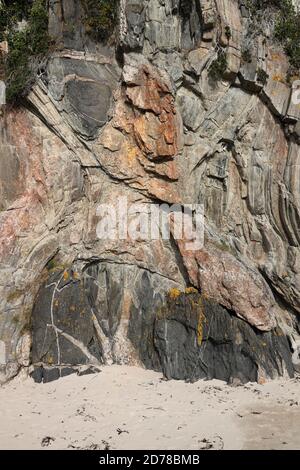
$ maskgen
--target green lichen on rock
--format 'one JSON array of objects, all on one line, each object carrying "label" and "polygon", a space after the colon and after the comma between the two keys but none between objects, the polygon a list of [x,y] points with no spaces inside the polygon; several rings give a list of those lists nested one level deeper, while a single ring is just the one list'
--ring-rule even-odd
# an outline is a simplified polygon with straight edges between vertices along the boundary
[{"label": "green lichen on rock", "polygon": [[49,50],[50,42],[48,34],[48,15],[47,2],[44,0],[34,0],[31,5],[24,1],[1,1],[0,12],[1,21],[0,28],[0,38],[8,42],[8,54],[5,60],[4,67],[5,79],[7,87],[7,102],[12,103],[16,103],[19,98],[27,94],[35,80],[37,72],[41,63]]},{"label": "green lichen on rock", "polygon": [[119,0],[81,0],[84,10],[85,14],[84,21],[86,28],[87,33],[96,41],[106,42],[110,38],[113,33],[117,23],[118,11]]}]

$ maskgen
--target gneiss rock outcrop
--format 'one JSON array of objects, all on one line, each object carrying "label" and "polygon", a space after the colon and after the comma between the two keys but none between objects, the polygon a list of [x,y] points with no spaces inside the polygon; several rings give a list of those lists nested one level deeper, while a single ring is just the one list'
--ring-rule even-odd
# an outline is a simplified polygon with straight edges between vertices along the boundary
[{"label": "gneiss rock outcrop", "polygon": [[[258,31],[246,2],[231,0],[120,0],[118,23],[115,32],[106,44],[95,41],[88,33],[81,2],[70,0],[49,1],[49,34],[55,38],[57,46],[50,55],[45,72],[39,78],[21,107],[2,110],[0,140],[0,368],[2,381],[12,378],[22,369],[28,370],[38,380],[50,380],[77,370],[113,363],[139,364],[162,372],[169,378],[193,380],[204,377],[245,382],[293,374],[298,362],[300,299],[300,162],[299,129],[300,105],[294,103],[292,86],[287,82],[288,58],[272,35],[274,8],[262,14]],[[125,196],[130,203],[203,204],[205,216],[205,243],[203,249],[188,251],[183,240],[102,240],[97,235],[97,207]]]}]

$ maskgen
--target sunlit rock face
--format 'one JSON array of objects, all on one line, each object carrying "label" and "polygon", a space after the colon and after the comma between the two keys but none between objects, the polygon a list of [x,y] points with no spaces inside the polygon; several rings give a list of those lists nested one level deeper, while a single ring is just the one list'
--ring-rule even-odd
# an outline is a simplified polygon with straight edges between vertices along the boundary
[{"label": "sunlit rock face", "polygon": [[[291,84],[285,81],[289,60],[273,40],[268,21],[260,31],[253,32],[250,13],[244,1],[224,0],[120,0],[118,25],[113,38],[106,44],[95,43],[86,32],[80,1],[49,1],[49,32],[60,44],[48,60],[46,75],[39,79],[28,96],[26,106],[1,110],[0,185],[0,367],[2,381],[10,379],[22,369],[29,370],[37,380],[50,380],[84,368],[97,368],[103,363],[135,364],[161,371],[169,378],[195,380],[204,377],[243,382],[293,374],[298,357],[300,301],[300,133],[299,128],[300,106],[293,100]],[[205,244],[195,251],[187,250],[185,240],[168,239],[134,240],[129,236],[107,240],[98,238],[98,204],[112,204],[125,196],[128,204],[152,205],[159,204],[203,204],[205,217]],[[226,53],[227,69],[222,76],[212,79],[210,71],[220,48]]]}]

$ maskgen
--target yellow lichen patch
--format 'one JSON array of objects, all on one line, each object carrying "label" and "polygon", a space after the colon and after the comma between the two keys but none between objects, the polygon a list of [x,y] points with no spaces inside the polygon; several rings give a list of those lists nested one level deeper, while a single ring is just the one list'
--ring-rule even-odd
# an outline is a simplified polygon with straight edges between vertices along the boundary
[{"label": "yellow lichen patch", "polygon": [[76,310],[76,307],[73,305],[70,306],[70,311],[73,312]]},{"label": "yellow lichen patch", "polygon": [[66,282],[69,278],[69,274],[68,271],[65,270],[63,274],[63,277]]},{"label": "yellow lichen patch", "polygon": [[54,363],[54,360],[52,356],[48,356],[48,364],[51,365]]},{"label": "yellow lichen patch", "polygon": [[202,298],[199,299],[198,307],[199,317],[198,316],[197,335],[197,343],[200,347],[203,341],[204,329],[204,323],[208,322],[207,321],[207,320],[204,313],[204,309],[203,302]]},{"label": "yellow lichen patch", "polygon": [[203,292],[201,295],[201,298],[205,300],[209,300],[211,298],[207,295],[208,294]]},{"label": "yellow lichen patch", "polygon": [[196,294],[198,293],[197,289],[196,289],[193,287],[189,287],[185,289],[185,294],[189,295],[190,294]]},{"label": "yellow lichen patch", "polygon": [[275,61],[280,61],[278,62],[282,61],[282,55],[280,53],[276,52],[272,52],[274,51],[270,52],[270,56],[272,61],[274,62]]},{"label": "yellow lichen patch", "polygon": [[204,327],[204,323],[206,319],[204,313],[201,311],[199,315],[198,321],[197,332],[197,342],[198,346],[201,346],[203,339]]},{"label": "yellow lichen patch", "polygon": [[177,299],[182,293],[179,289],[175,288],[172,288],[168,293],[169,298],[173,300]]},{"label": "yellow lichen patch", "polygon": [[272,76],[272,80],[277,82],[284,83],[285,83],[285,79],[283,75],[279,74],[276,74]]},{"label": "yellow lichen patch", "polygon": [[78,272],[76,270],[73,274],[73,278],[76,280],[79,280],[80,278],[80,276]]},{"label": "yellow lichen patch", "polygon": [[125,148],[125,153],[127,156],[128,163],[131,164],[135,162],[138,154],[138,150],[137,148],[133,146],[128,143],[126,143]]}]

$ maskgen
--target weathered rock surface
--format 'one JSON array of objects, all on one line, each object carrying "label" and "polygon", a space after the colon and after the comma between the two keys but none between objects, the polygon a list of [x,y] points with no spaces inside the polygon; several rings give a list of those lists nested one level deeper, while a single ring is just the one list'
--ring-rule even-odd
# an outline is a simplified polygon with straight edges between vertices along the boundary
[{"label": "weathered rock surface", "polygon": [[[273,42],[269,21],[255,32],[246,2],[201,0],[120,0],[119,26],[115,34],[115,43],[96,44],[86,32],[79,1],[49,1],[49,33],[57,40],[57,48],[48,61],[46,74],[38,81],[28,96],[26,106],[1,112],[0,149],[0,362],[1,381],[16,375],[20,369],[35,364],[35,380],[50,380],[66,374],[79,367],[98,367],[104,362],[133,363],[163,371],[167,377],[194,380],[203,376],[245,381],[293,373],[292,360],[297,363],[299,340],[300,289],[300,172],[299,125],[300,107],[291,100],[294,91],[286,79],[289,61],[278,45]],[[121,239],[103,240],[97,236],[97,206],[118,201],[125,196],[129,204],[140,204],[144,209],[156,203],[203,204],[205,217],[205,244],[199,251],[188,251],[183,240],[132,240],[127,234]],[[224,76],[212,81],[209,71],[220,50],[227,56],[227,69]],[[179,294],[192,285],[199,293]],[[170,292],[180,292],[170,299]]]},{"label": "weathered rock surface", "polygon": [[276,328],[271,332],[258,334],[245,322],[240,320],[220,306],[202,297],[197,293],[175,293],[171,291],[166,303],[161,309],[155,322],[154,335],[154,343],[158,352],[163,371],[166,377],[194,381],[200,378],[217,378],[221,380],[238,382],[258,381],[284,374],[293,375],[293,368],[288,341],[280,329]]}]

